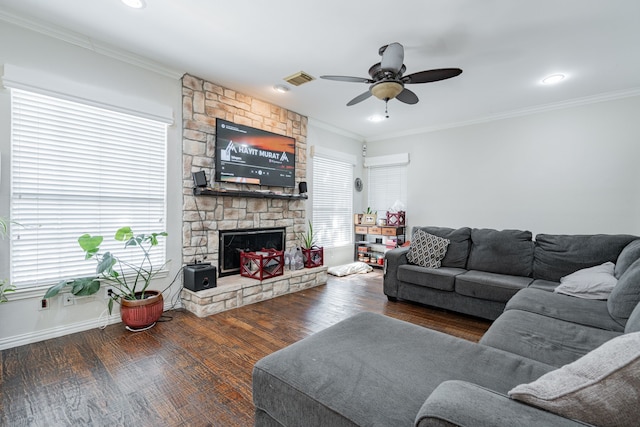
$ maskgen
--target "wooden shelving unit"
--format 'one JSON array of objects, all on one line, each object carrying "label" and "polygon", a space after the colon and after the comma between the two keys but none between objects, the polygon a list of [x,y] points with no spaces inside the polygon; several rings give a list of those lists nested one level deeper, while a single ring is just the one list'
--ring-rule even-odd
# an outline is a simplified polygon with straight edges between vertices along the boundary
[{"label": "wooden shelving unit", "polygon": [[405,240],[405,226],[384,226],[362,225],[354,225],[355,239],[355,249],[354,260],[361,261],[373,266],[382,268],[384,263],[379,260],[384,260],[384,253],[389,250],[399,246],[403,244]]}]

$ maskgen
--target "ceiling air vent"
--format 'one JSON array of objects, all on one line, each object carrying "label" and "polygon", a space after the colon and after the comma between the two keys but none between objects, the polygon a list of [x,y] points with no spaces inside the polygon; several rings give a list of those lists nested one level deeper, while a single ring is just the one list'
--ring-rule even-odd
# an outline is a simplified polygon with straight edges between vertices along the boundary
[{"label": "ceiling air vent", "polygon": [[305,83],[307,83],[315,79],[314,77],[302,71],[300,71],[296,73],[284,78],[284,80],[292,85],[297,86],[299,86]]}]

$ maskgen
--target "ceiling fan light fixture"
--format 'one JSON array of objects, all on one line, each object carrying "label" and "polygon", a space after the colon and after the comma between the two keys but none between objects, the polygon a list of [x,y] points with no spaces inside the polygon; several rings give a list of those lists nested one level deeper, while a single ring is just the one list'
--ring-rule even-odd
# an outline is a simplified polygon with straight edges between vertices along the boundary
[{"label": "ceiling fan light fixture", "polygon": [[404,88],[402,84],[398,82],[394,81],[382,81],[375,84],[370,88],[371,93],[377,98],[381,100],[387,100],[395,98]]}]

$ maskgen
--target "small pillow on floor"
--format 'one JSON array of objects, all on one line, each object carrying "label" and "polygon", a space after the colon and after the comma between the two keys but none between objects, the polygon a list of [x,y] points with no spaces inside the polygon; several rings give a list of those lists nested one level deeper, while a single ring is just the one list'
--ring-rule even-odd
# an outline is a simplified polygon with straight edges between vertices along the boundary
[{"label": "small pillow on floor", "polygon": [[619,336],[603,344],[579,359],[556,370],[547,373],[534,382],[517,386],[507,393],[511,397],[565,417],[600,426],[636,426],[640,417],[640,335],[640,331]]},{"label": "small pillow on floor", "polygon": [[428,233],[418,228],[413,235],[410,248],[407,254],[407,259],[409,263],[429,268],[439,268],[447,250],[450,240],[439,237]]},{"label": "small pillow on floor", "polygon": [[554,292],[558,293],[586,299],[606,300],[617,283],[617,279],[614,275],[615,266],[611,261],[604,264],[588,268],[582,269],[560,279],[560,285],[555,288]]}]

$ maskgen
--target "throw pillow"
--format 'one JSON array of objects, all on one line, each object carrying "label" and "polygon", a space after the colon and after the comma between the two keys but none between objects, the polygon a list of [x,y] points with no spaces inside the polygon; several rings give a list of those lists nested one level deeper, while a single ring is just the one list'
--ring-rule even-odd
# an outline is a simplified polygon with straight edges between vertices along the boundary
[{"label": "throw pillow", "polygon": [[447,250],[450,240],[439,237],[428,233],[419,229],[414,232],[410,248],[407,254],[407,259],[409,263],[429,268],[439,268]]},{"label": "throw pillow", "polygon": [[619,279],[633,262],[640,258],[640,239],[636,239],[630,243],[622,250],[617,259],[615,268],[614,273],[615,277]]},{"label": "throw pillow", "polygon": [[614,270],[615,266],[611,261],[604,264],[579,270],[560,279],[561,284],[554,289],[554,293],[559,293],[586,299],[606,300],[617,283],[617,280],[614,275]]},{"label": "throw pillow", "polygon": [[534,382],[517,386],[507,393],[511,397],[565,417],[600,426],[627,426],[636,425],[640,416],[640,339],[640,332],[621,335],[603,344],[576,361],[544,375]]},{"label": "throw pillow", "polygon": [[626,270],[619,279],[617,284],[614,288],[607,300],[607,307],[611,317],[624,327],[631,313],[640,301],[640,259],[638,259]]}]

